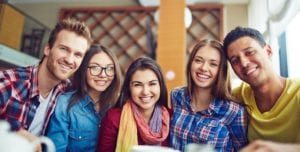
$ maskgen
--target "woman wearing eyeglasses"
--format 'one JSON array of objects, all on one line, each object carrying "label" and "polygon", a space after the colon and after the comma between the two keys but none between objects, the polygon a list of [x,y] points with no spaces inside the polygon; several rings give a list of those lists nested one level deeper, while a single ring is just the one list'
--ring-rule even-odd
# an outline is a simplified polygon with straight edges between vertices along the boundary
[{"label": "woman wearing eyeglasses", "polygon": [[47,130],[47,136],[52,139],[56,147],[56,152],[65,151],[82,151],[89,152],[96,151],[96,146],[98,135],[98,131],[101,126],[101,121],[108,109],[114,105],[119,95],[122,76],[119,64],[114,54],[106,48],[95,43],[86,54],[78,70],[74,75],[72,81],[72,85],[69,91],[63,94],[59,97],[55,111],[50,120],[49,126]]}]

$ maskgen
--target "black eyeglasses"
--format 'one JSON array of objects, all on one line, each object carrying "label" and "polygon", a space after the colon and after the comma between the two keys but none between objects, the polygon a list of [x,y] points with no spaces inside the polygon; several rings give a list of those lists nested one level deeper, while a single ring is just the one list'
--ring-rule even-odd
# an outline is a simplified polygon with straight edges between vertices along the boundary
[{"label": "black eyeglasses", "polygon": [[101,74],[104,69],[105,74],[108,76],[113,76],[115,73],[114,65],[109,65],[105,67],[103,67],[96,65],[92,65],[88,67],[90,70],[90,74],[94,76],[97,76]]}]

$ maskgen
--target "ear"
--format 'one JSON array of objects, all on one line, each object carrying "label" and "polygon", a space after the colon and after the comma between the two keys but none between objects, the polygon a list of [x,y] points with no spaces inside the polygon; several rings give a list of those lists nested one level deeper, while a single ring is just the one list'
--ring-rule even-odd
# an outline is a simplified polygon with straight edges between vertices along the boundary
[{"label": "ear", "polygon": [[271,58],[273,54],[273,51],[270,45],[266,44],[264,48],[265,48],[266,52],[268,57]]},{"label": "ear", "polygon": [[46,44],[44,48],[44,55],[47,56],[50,54],[50,49],[51,51],[49,44]]}]

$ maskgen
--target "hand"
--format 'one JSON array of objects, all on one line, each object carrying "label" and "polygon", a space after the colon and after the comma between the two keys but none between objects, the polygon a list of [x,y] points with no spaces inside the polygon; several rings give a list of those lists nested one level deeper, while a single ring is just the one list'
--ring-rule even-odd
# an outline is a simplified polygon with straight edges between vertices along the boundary
[{"label": "hand", "polygon": [[[27,139],[28,141],[33,142],[38,140],[38,137],[32,134],[26,130],[22,129],[21,129],[15,133],[17,133],[17,134]],[[41,144],[38,144],[35,149],[35,152],[42,152],[42,148]]]},{"label": "hand", "polygon": [[253,142],[252,142],[247,146],[240,150],[242,151],[239,152],[280,152],[284,151],[293,152],[300,152],[300,145],[294,144],[289,144],[279,143],[268,141],[261,140],[257,140]]}]

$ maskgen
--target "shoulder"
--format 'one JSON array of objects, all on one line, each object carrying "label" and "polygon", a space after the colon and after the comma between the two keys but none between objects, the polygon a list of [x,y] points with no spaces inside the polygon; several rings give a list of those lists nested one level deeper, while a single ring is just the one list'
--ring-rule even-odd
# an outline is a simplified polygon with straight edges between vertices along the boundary
[{"label": "shoulder", "polygon": [[112,108],[108,110],[106,116],[112,118],[120,118],[121,117],[122,109],[120,108]]},{"label": "shoulder", "polygon": [[183,93],[187,91],[187,87],[183,86],[179,86],[181,87],[176,87],[171,90],[171,94],[174,94]]},{"label": "shoulder", "polygon": [[27,67],[22,67],[9,69],[1,71],[0,72],[0,78],[1,82],[9,81],[13,81],[26,80],[31,79],[33,72],[37,70],[37,67],[33,66],[29,66]]},{"label": "shoulder", "polygon": [[177,87],[171,90],[171,98],[184,98],[187,94],[187,87]]},{"label": "shoulder", "polygon": [[72,96],[75,92],[73,91],[69,92],[65,92],[58,96],[56,107],[56,109],[55,107],[56,111],[60,109],[61,110],[66,110]]},{"label": "shoulder", "polygon": [[231,119],[231,120],[238,116],[245,115],[246,111],[245,112],[245,108],[242,104],[231,101],[221,101],[220,108],[219,112],[218,112],[221,116],[226,118],[227,119]]},{"label": "shoulder", "polygon": [[102,121],[102,125],[100,126],[119,126],[120,122],[120,121],[122,110],[121,108],[112,108],[108,110],[105,116]]}]

